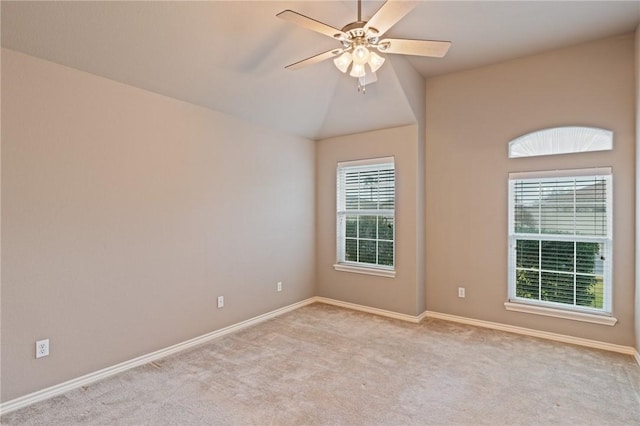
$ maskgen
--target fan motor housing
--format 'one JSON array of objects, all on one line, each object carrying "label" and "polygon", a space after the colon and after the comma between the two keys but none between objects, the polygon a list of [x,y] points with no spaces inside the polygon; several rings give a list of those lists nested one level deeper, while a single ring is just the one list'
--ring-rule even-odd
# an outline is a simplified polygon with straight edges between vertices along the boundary
[{"label": "fan motor housing", "polygon": [[341,34],[336,34],[335,37],[342,39],[342,44],[346,47],[348,47],[354,43],[359,44],[368,44],[375,45],[378,41],[378,30],[372,27],[365,30],[365,27],[368,21],[355,21],[344,26],[341,30],[342,32],[347,34],[349,38],[346,40],[343,39]]}]

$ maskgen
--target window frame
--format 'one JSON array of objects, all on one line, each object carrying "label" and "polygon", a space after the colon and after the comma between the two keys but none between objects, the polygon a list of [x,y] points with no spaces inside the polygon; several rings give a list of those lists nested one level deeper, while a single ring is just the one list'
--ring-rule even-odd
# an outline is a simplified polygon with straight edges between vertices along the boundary
[{"label": "window frame", "polygon": [[[396,269],[396,249],[397,245],[396,236],[396,187],[395,158],[393,156],[351,161],[338,162],[336,169],[336,262],[333,266],[335,270],[347,272],[361,273],[391,278],[395,277]],[[347,192],[345,180],[348,171],[374,171],[393,170],[393,209],[380,209],[380,199],[378,193],[375,200],[377,205],[375,209],[348,209],[347,204]],[[393,221],[392,236],[391,240],[380,238],[379,231],[376,226],[376,238],[364,240],[376,241],[376,263],[371,263],[346,260],[346,241],[353,238],[346,236],[347,216],[376,216],[376,224],[380,217],[391,217]],[[380,251],[378,243],[392,241],[392,265],[383,265],[378,263]],[[356,239],[358,245],[362,239],[357,233]],[[358,180],[359,186],[362,181]]]},{"label": "window frame", "polygon": [[[612,171],[610,167],[598,168],[509,173],[508,185],[509,189],[508,202],[508,299],[504,306],[509,310],[545,315],[609,325],[614,325],[617,320],[612,317],[612,299],[613,287],[612,283],[613,249],[613,215],[612,204],[613,182]],[[588,242],[603,243],[605,260],[603,264],[603,308],[580,306],[576,304],[576,290],[574,286],[574,304],[538,300],[520,297],[516,296],[517,255],[516,248],[517,240],[557,241]],[[606,184],[606,197],[605,201],[606,215],[606,236],[576,234],[575,226],[575,212],[573,216],[574,222],[574,234],[558,234],[542,233],[542,229],[538,228],[538,233],[515,232],[515,183],[529,180],[539,182],[550,179],[573,179],[585,177],[604,177]],[[578,206],[574,193],[572,205],[574,209]],[[573,275],[580,275],[575,269],[575,250]]]}]

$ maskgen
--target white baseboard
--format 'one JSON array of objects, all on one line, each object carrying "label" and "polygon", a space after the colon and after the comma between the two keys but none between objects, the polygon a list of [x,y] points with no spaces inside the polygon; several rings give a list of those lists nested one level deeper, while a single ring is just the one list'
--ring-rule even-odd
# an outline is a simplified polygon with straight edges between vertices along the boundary
[{"label": "white baseboard", "polygon": [[628,355],[633,355],[640,366],[640,354],[632,347],[576,337],[515,326],[441,313],[430,311],[426,311],[417,316],[408,315],[371,307],[345,302],[323,297],[314,297],[314,301],[331,305],[337,306],[415,323],[418,323],[425,318],[433,318],[475,326],[503,331],[528,336],[540,338],[587,347],[605,350]]},{"label": "white baseboard", "polygon": [[635,348],[603,342],[502,324],[435,312],[426,311],[419,315],[415,316],[323,297],[316,296],[255,317],[180,343],[171,346],[68,381],[0,404],[0,415],[22,408],[37,402],[42,401],[147,363],[205,343],[228,334],[244,329],[313,303],[321,303],[345,308],[409,322],[417,324],[425,318],[433,318],[541,338],[620,353],[633,355],[640,366],[640,355]]},{"label": "white baseboard", "polygon": [[315,302],[341,307],[358,311],[366,312],[372,314],[391,318],[410,322],[414,323],[418,323],[422,320],[422,316],[414,316],[406,314],[366,306],[323,297],[317,296],[313,298]]},{"label": "white baseboard", "polygon": [[220,329],[148,354],[114,365],[50,387],[35,392],[0,404],[0,415],[7,413],[70,391],[79,387],[84,386],[147,363],[205,343],[231,333],[236,332],[315,302],[315,297],[307,299]]},{"label": "white baseboard", "polygon": [[430,311],[426,311],[426,317],[438,319],[492,329],[514,333],[522,335],[546,339],[566,343],[610,351],[630,355],[634,355],[640,365],[640,361],[636,350],[632,347],[576,337],[515,326],[463,317]]}]

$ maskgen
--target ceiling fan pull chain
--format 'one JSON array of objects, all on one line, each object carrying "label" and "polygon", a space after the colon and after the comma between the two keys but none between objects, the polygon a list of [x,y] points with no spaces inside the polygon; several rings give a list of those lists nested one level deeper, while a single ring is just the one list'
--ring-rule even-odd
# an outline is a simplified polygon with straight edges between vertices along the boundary
[{"label": "ceiling fan pull chain", "polygon": [[358,83],[357,88],[358,92],[362,93],[363,95],[366,94],[366,84],[363,84],[360,79],[358,79]]}]

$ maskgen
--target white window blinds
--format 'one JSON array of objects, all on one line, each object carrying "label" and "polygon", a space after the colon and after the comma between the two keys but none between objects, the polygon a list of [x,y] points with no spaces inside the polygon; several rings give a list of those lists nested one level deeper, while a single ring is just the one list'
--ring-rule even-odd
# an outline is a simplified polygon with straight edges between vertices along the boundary
[{"label": "white window blinds", "polygon": [[395,170],[394,161],[391,157],[353,162],[338,163],[337,173],[337,262],[393,269],[395,252]]},{"label": "white window blinds", "polygon": [[510,299],[601,312],[610,312],[611,276],[611,169],[590,169],[545,173],[510,174],[510,222],[509,227],[510,249]]}]

